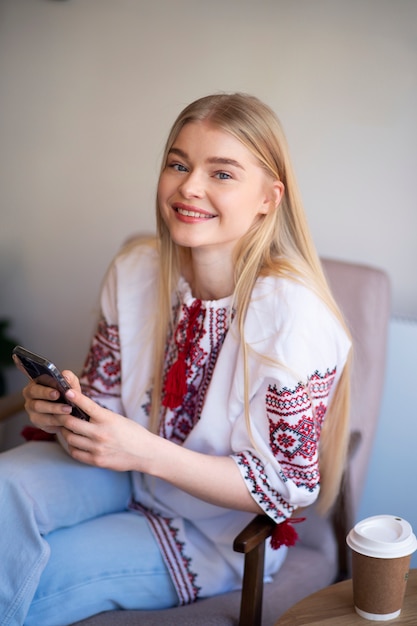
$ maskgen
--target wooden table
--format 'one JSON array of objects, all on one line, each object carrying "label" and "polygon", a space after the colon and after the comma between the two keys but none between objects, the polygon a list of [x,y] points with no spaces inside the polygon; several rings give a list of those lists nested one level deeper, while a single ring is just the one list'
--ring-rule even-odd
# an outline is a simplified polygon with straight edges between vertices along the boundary
[{"label": "wooden table", "polygon": [[355,611],[353,603],[352,581],[348,580],[330,586],[305,598],[285,612],[277,622],[275,626],[364,626],[374,624],[390,624],[397,626],[416,626],[417,622],[417,569],[411,569],[409,575],[401,615],[395,619],[383,622],[373,622],[362,618]]}]

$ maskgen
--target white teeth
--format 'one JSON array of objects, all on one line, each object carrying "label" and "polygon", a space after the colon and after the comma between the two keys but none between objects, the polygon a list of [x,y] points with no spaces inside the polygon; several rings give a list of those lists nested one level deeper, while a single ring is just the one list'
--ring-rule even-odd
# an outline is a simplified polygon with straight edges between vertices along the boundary
[{"label": "white teeth", "polygon": [[177,208],[177,212],[181,214],[182,215],[197,218],[208,219],[212,216],[206,214],[202,214],[194,211],[182,209],[183,208]]}]

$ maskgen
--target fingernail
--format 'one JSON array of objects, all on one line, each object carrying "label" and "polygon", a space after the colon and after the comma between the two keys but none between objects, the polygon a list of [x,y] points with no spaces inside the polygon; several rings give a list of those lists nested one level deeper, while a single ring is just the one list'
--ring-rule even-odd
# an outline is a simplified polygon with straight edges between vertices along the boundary
[{"label": "fingernail", "polygon": [[66,392],[66,397],[71,398],[69,399],[73,399],[75,397],[75,393],[71,390],[70,390]]}]

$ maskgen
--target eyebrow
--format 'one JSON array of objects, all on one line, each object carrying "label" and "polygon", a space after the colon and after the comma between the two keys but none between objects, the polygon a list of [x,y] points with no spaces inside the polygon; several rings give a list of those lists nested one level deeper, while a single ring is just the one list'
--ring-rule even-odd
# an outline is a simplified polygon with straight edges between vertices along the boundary
[{"label": "eyebrow", "polygon": [[[233,159],[224,157],[209,157],[207,160],[208,163],[212,164],[231,165],[238,168],[244,170],[244,167],[237,161]],[[189,158],[186,152],[178,148],[172,147],[167,154],[175,154],[185,159]]]}]

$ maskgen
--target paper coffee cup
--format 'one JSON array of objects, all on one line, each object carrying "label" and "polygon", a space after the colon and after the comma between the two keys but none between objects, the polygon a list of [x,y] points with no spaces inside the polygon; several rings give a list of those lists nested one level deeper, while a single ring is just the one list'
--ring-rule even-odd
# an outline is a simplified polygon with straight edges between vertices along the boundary
[{"label": "paper coffee cup", "polygon": [[393,619],[400,614],[407,582],[410,562],[412,553],[417,549],[417,540],[409,523],[401,518],[389,515],[380,515],[367,518],[355,525],[347,537],[347,543],[352,550],[352,565],[353,599],[356,612],[363,618],[376,621],[384,621]]}]

